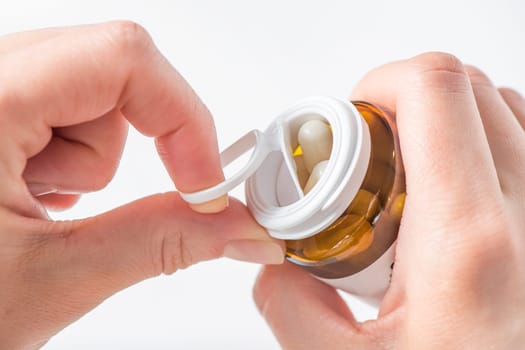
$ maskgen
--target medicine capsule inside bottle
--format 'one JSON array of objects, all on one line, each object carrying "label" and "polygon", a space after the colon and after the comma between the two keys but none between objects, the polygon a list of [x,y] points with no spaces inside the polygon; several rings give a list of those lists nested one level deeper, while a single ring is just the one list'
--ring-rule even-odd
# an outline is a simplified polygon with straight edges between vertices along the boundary
[{"label": "medicine capsule inside bottle", "polygon": [[[401,158],[395,124],[389,115],[373,105],[365,102],[352,102],[366,123],[370,134],[371,148],[369,161],[365,176],[357,192],[342,215],[320,232],[308,238],[297,240],[287,240],[287,258],[317,276],[326,279],[336,279],[353,275],[368,267],[392,246],[396,239],[405,197],[405,176]],[[300,126],[297,132],[293,153],[298,181],[306,196],[315,187],[320,178],[328,176],[325,172],[332,150],[332,126],[325,120],[321,118],[307,121]]]}]

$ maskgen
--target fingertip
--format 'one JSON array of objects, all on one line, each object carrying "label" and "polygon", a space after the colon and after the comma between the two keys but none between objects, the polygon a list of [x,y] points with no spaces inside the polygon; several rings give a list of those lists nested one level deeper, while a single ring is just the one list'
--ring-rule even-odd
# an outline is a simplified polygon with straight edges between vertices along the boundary
[{"label": "fingertip", "polygon": [[27,186],[31,194],[36,197],[42,196],[55,193],[59,191],[58,190],[57,187],[49,184],[39,183],[28,183]]},{"label": "fingertip", "polygon": [[286,263],[279,266],[265,266],[260,273],[253,291],[253,297],[258,310],[265,319],[283,348],[306,348],[310,349],[333,348],[340,348],[343,343],[349,344],[348,340],[355,344],[357,348],[362,348],[355,337],[357,330],[355,326],[355,321],[350,311],[335,289],[321,282],[302,269],[290,263]]},{"label": "fingertip", "polygon": [[51,193],[39,196],[38,199],[47,209],[54,211],[61,211],[69,209],[75,205],[79,200],[81,196],[80,194],[66,194]]},{"label": "fingertip", "polygon": [[[253,299],[257,308],[262,315],[264,315],[264,306],[268,298],[269,290],[271,290],[271,286],[272,282],[271,279],[272,274],[272,270],[277,267],[274,265],[264,265],[260,270],[253,287],[252,294]],[[276,270],[274,273],[278,272],[280,270]],[[270,279],[270,281],[267,280]]]},{"label": "fingertip", "polygon": [[271,241],[255,240],[236,240],[228,243],[225,247],[223,254],[226,257],[237,260],[262,264],[278,265],[283,263],[284,261],[285,254],[281,246]]},{"label": "fingertip", "polygon": [[203,203],[193,204],[189,204],[190,208],[194,211],[203,214],[212,214],[221,212],[225,210],[229,205],[229,198],[226,194],[220,197]]},{"label": "fingertip", "polygon": [[292,309],[296,303],[299,310],[299,304],[308,302],[313,309],[323,310],[322,312],[331,312],[348,320],[355,321],[346,304],[340,297],[335,289],[317,279],[312,275],[301,268],[289,262],[279,265],[267,265],[261,271],[255,285],[253,293],[255,301],[258,306],[261,313],[265,314],[265,304],[289,305],[287,306]]},{"label": "fingertip", "polygon": [[281,265],[265,265],[260,271],[253,288],[252,295],[256,306],[262,316],[266,318],[267,322],[272,323],[274,317],[273,310],[276,299],[278,304],[286,304],[288,297],[287,291],[295,287],[285,288],[288,283],[295,285],[298,283],[303,284],[303,277],[307,278],[310,276],[302,276],[306,273],[290,263],[285,263]]}]

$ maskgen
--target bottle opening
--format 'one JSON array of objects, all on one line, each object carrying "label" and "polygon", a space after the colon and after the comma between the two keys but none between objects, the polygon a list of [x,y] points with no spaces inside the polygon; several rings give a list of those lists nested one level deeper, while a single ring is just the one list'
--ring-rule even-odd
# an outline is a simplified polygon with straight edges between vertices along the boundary
[{"label": "bottle opening", "polygon": [[323,97],[305,100],[282,114],[265,132],[266,136],[272,134],[278,145],[246,183],[246,193],[248,205],[258,222],[267,228],[273,237],[285,239],[300,239],[314,235],[327,227],[339,217],[358,190],[366,172],[370,154],[370,141],[366,124],[350,102]]},{"label": "bottle opening", "polygon": [[[304,115],[290,122],[287,127],[283,127],[283,132],[286,133],[285,140],[291,157],[283,162],[279,170],[277,181],[277,189],[278,201],[281,206],[286,206],[303,197],[308,194],[325,175],[332,152],[333,140],[332,129],[327,119],[320,115],[312,115]],[[295,193],[291,193],[292,186]],[[292,180],[293,184],[288,180]]]}]

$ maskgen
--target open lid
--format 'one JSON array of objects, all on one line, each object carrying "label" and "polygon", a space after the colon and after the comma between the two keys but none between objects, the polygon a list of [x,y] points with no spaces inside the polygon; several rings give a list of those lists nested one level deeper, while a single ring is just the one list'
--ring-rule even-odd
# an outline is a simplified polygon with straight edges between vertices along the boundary
[{"label": "open lid", "polygon": [[[221,153],[221,165],[225,167],[246,152],[253,148],[252,153],[246,165],[230,178],[215,186],[195,193],[180,193],[183,199],[191,204],[203,203],[219,197],[246,181],[245,189],[247,204],[255,219],[268,230],[273,237],[291,240],[313,236],[334,222],[346,209],[360,188],[367,171],[371,147],[368,126],[355,107],[350,102],[330,97],[312,97],[301,101],[278,116],[265,132],[254,130],[249,132]],[[298,144],[297,136],[300,126],[306,122],[315,119],[323,120],[331,125],[333,141],[332,151],[324,174],[308,194],[304,194],[298,180],[296,165],[292,154]]]}]

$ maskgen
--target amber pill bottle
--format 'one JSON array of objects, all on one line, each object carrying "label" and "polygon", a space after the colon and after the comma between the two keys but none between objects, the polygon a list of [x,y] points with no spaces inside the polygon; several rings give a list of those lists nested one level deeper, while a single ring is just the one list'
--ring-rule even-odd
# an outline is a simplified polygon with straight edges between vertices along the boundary
[{"label": "amber pill bottle", "polygon": [[[219,185],[201,192],[181,194],[188,203],[200,203],[218,197],[245,181],[246,202],[255,219],[274,237],[286,240],[287,259],[303,268],[326,283],[361,297],[372,303],[379,301],[388,287],[394,260],[395,244],[405,198],[405,179],[395,123],[392,116],[370,103],[359,101],[352,102],[329,97],[313,97],[301,101],[279,115],[264,132],[255,130],[245,135],[221,154],[222,164],[226,166],[244,153],[251,151],[250,160],[236,174]],[[319,120],[330,126],[332,145],[324,172],[312,189],[305,194],[297,172],[302,156],[298,133],[301,126],[310,120]]]}]

